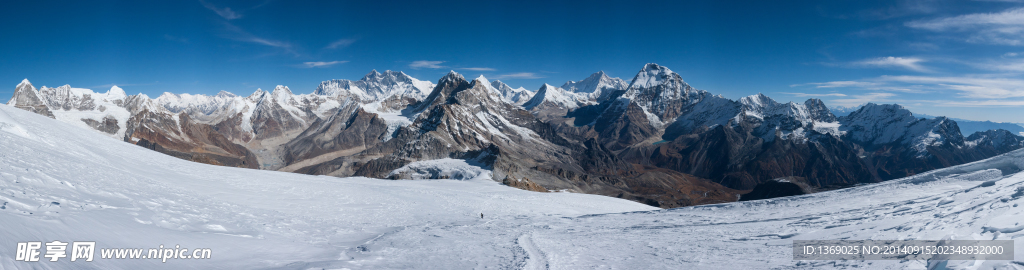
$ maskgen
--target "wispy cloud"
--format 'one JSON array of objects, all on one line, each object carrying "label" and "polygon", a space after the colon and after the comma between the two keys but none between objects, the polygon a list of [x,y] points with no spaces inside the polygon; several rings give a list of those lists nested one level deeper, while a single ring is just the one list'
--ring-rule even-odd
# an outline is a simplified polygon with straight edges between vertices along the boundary
[{"label": "wispy cloud", "polygon": [[920,84],[931,85],[937,88],[942,88],[959,92],[960,96],[967,98],[987,99],[994,98],[1003,98],[1024,97],[1024,80],[1013,78],[994,77],[942,76],[881,76],[880,80],[885,81],[912,84]]},{"label": "wispy cloud", "polygon": [[223,37],[238,41],[253,43],[281,49],[286,53],[297,56],[299,55],[294,49],[291,43],[269,39],[256,36],[230,23],[224,22],[225,27],[228,31],[228,34]]},{"label": "wispy cloud", "polygon": [[829,82],[814,83],[794,84],[789,86],[791,87],[812,86],[816,88],[839,88],[856,87],[861,88],[877,86],[879,85],[879,83],[862,81],[833,81]]},{"label": "wispy cloud", "polygon": [[213,11],[225,19],[229,20],[238,19],[243,16],[239,13],[232,10],[228,7],[223,8],[219,8],[212,4],[202,0],[199,1],[204,7]]},{"label": "wispy cloud", "polygon": [[908,27],[939,32],[967,32],[971,33],[965,41],[969,42],[1019,46],[1024,45],[1024,8],[1015,8],[993,13],[976,13],[935,19],[911,21],[903,24]]},{"label": "wispy cloud", "polygon": [[841,81],[818,83],[795,84],[790,87],[811,86],[817,88],[847,88],[871,91],[886,92],[921,93],[940,91],[955,92],[960,98],[979,99],[1024,98],[1024,80],[1012,76],[1004,77],[998,77],[994,75],[958,76],[911,76],[907,75],[895,76],[887,75],[858,81]]},{"label": "wispy cloud", "polygon": [[846,94],[838,93],[805,93],[785,92],[780,92],[778,93],[783,94],[792,95],[798,97],[843,97],[847,96]]},{"label": "wispy cloud", "polygon": [[1024,106],[1024,100],[1011,100],[999,99],[997,100],[991,100],[969,101],[949,101],[937,103],[936,105],[946,107],[1011,107]]},{"label": "wispy cloud", "polygon": [[522,72],[520,73],[515,73],[498,75],[496,78],[499,79],[532,79],[545,78],[542,76],[540,76],[535,73],[527,72]]},{"label": "wispy cloud", "polygon": [[457,68],[461,70],[480,71],[494,71],[497,69],[485,67],[468,67],[466,68]]},{"label": "wispy cloud", "polygon": [[318,61],[316,62],[305,62],[300,66],[307,68],[324,68],[332,66],[349,62],[350,61],[328,61],[330,62],[322,61]]},{"label": "wispy cloud", "polygon": [[869,67],[894,68],[898,68],[921,72],[929,72],[931,71],[918,63],[924,62],[922,58],[908,57],[907,58],[890,56],[888,57],[882,57],[862,60],[853,63],[854,66]]},{"label": "wispy cloud", "polygon": [[876,103],[893,103],[893,100],[889,99],[896,95],[892,93],[888,93],[880,92],[878,93],[869,93],[861,95],[854,95],[848,98],[836,99],[829,100],[828,103],[833,106],[842,106],[847,107],[856,106],[867,103],[871,102]]},{"label": "wispy cloud", "polygon": [[334,49],[343,48],[348,46],[354,43],[357,39],[353,38],[348,38],[346,39],[340,39],[333,42],[324,48],[327,49]]},{"label": "wispy cloud", "polygon": [[164,37],[166,40],[183,43],[187,44],[189,42],[187,38],[180,37],[176,37],[168,34],[165,34]]},{"label": "wispy cloud", "polygon": [[1024,72],[1024,59],[1016,58],[1012,58],[1017,56],[1017,53],[1008,53],[1003,55],[1002,59],[996,60],[982,61],[978,61],[967,63],[970,65],[980,69],[999,71]]},{"label": "wispy cloud", "polygon": [[444,61],[431,61],[421,60],[419,61],[415,61],[409,64],[409,67],[415,69],[428,68],[432,69],[436,69],[445,68],[439,64],[446,62]]}]

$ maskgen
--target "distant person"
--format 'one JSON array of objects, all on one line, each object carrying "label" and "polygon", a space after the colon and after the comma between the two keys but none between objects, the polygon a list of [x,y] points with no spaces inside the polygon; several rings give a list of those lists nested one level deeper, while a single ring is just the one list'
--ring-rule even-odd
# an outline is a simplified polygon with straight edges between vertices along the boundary
[{"label": "distant person", "polygon": [[485,218],[484,217],[483,213],[480,213],[480,214],[481,219]]}]

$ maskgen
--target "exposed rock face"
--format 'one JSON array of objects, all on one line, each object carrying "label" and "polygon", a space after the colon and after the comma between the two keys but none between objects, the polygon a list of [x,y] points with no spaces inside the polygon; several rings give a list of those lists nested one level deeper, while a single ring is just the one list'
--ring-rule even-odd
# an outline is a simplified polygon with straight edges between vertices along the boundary
[{"label": "exposed rock face", "polygon": [[129,132],[124,139],[127,142],[132,143],[173,156],[193,161],[217,165],[248,168],[259,168],[259,164],[254,154],[243,146],[232,142],[221,134],[216,132],[212,126],[195,122],[188,114],[182,113],[175,115],[151,112],[147,110],[143,111],[130,118],[127,124]]},{"label": "exposed rock face", "polygon": [[40,98],[38,92],[27,79],[26,79],[16,86],[14,94],[7,104],[14,107],[32,112],[52,118],[55,118],[53,114],[46,105]]},{"label": "exposed rock face", "polygon": [[324,120],[318,119],[297,137],[285,144],[285,161],[287,165],[329,153],[348,150],[357,152],[382,144],[387,133],[387,123],[375,114],[367,112],[355,102],[346,102],[335,114]]},{"label": "exposed rock face", "polygon": [[83,93],[72,88],[68,85],[66,85],[55,88],[42,87],[39,91],[44,100],[49,107],[64,110],[71,110],[86,111],[95,109],[96,105],[92,93]]},{"label": "exposed rock face", "polygon": [[514,179],[508,176],[501,182],[505,185],[525,190],[540,192],[548,192],[550,191],[541,186],[531,181],[527,178],[519,179]]},{"label": "exposed rock face", "polygon": [[294,96],[287,87],[279,86],[271,93],[263,91],[255,93],[251,97],[255,97],[256,103],[251,120],[253,131],[256,139],[264,139],[281,136],[288,131],[303,129],[307,126],[305,119],[308,119],[312,113],[308,110],[304,111],[296,107],[296,102],[293,98]]},{"label": "exposed rock face", "polygon": [[115,134],[120,128],[117,120],[113,117],[108,116],[104,117],[102,122],[87,118],[81,119],[84,122],[91,127],[99,131],[109,134]]}]

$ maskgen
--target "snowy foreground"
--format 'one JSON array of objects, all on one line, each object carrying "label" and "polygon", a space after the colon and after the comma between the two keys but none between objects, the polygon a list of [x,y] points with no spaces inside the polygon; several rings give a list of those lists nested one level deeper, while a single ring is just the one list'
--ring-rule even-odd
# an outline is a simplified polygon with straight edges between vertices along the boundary
[{"label": "snowy foreground", "polygon": [[[529,192],[504,186],[489,180],[489,172],[471,173],[472,165],[461,163],[452,165],[469,180],[414,180],[396,181],[359,178],[337,178],[212,166],[184,161],[8,106],[0,106],[0,269],[42,268],[203,269],[213,268],[348,269],[408,268],[447,269],[486,268],[513,269],[652,269],[875,268],[925,269],[931,266],[970,269],[1024,269],[1024,186],[1024,150],[987,160],[873,185],[790,198],[661,210],[629,201],[595,195]],[[1016,261],[792,261],[791,242],[795,240],[843,239],[1015,239]],[[14,262],[18,241],[97,241],[96,260],[89,262],[68,260],[31,262]],[[212,260],[100,259],[99,248],[155,248],[160,245],[212,249]]]}]

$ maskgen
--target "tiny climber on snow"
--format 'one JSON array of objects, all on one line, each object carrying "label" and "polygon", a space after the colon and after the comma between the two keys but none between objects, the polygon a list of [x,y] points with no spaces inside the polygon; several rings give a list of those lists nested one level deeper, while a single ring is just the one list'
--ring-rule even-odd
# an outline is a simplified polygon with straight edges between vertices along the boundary
[{"label": "tiny climber on snow", "polygon": [[482,212],[480,215],[481,218],[484,218],[484,216]]}]

